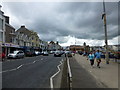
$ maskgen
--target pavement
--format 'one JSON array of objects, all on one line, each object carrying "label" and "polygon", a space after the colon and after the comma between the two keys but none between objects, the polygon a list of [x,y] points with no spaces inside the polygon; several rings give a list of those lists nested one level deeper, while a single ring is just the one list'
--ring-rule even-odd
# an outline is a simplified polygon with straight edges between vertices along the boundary
[{"label": "pavement", "polygon": [[[118,88],[118,66],[119,64],[115,62],[113,61],[115,60],[110,60],[110,63],[108,64],[106,64],[105,59],[102,59],[101,65],[100,63],[101,68],[97,68],[96,62],[95,60],[94,67],[93,69],[90,65],[89,59],[88,61],[86,57],[87,56],[81,56],[83,55],[75,54],[77,55],[73,56],[72,63],[70,63],[71,67],[71,70],[75,72],[71,74],[73,74],[73,79],[75,76],[76,80],[74,78],[73,80],[75,88],[79,88],[79,86],[80,88],[79,83],[81,84],[80,74],[81,70],[84,70],[82,69],[86,70],[84,74],[87,74],[91,77],[86,79],[88,79],[88,81],[92,80],[92,83],[95,83],[97,81],[96,85],[95,85],[95,89],[96,87],[99,88]],[[86,88],[94,88],[92,85],[90,86],[86,86]],[[90,79],[91,78],[93,78],[94,76],[94,79]],[[76,65],[75,63],[76,61]]]}]

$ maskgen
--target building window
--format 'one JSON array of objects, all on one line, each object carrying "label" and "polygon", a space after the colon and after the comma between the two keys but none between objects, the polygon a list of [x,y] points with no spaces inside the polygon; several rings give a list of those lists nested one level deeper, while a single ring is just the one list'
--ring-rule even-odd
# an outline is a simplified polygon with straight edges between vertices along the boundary
[{"label": "building window", "polygon": [[33,36],[32,39],[33,40],[34,40]]},{"label": "building window", "polygon": [[10,39],[11,44],[12,43],[12,39]]},{"label": "building window", "polygon": [[3,32],[0,32],[0,42],[3,42]]},{"label": "building window", "polygon": [[3,29],[3,21],[4,20],[0,19],[0,29],[4,30]]},{"label": "building window", "polygon": [[34,46],[34,43],[32,41],[32,46]]}]

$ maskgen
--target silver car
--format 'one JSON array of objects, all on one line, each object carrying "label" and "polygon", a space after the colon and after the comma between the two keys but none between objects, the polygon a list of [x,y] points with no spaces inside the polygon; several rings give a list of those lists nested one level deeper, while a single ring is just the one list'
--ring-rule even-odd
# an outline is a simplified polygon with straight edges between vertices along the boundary
[{"label": "silver car", "polygon": [[49,55],[47,51],[44,51],[43,54],[44,56],[48,56]]},{"label": "silver car", "polygon": [[56,51],[54,54],[55,57],[58,57],[56,56],[61,57],[62,53],[60,51]]},{"label": "silver car", "polygon": [[9,53],[8,56],[8,58],[24,58],[25,55],[23,51],[21,50],[15,50],[17,51],[13,51],[13,53]]}]

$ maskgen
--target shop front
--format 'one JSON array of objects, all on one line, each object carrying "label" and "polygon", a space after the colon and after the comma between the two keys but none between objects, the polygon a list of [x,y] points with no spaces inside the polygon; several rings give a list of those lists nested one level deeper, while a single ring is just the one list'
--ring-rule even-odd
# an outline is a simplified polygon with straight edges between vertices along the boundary
[{"label": "shop front", "polygon": [[20,50],[21,48],[20,49],[19,45],[17,45],[10,43],[3,43],[2,46],[2,53],[5,53],[6,58],[8,54],[11,53],[16,50]]}]

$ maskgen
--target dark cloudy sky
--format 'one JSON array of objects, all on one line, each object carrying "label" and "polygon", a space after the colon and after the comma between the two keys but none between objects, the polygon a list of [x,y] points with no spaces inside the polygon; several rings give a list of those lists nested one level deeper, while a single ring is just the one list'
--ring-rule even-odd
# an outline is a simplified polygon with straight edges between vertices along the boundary
[{"label": "dark cloudy sky", "polygon": [[[64,46],[74,44],[82,45],[85,41],[88,45],[104,45],[104,30],[102,17],[103,9],[103,3],[101,2],[3,2],[2,5],[2,10],[5,14],[6,15],[10,17],[10,24],[15,27],[16,31],[21,25],[25,25],[28,29],[36,31],[41,39],[47,41],[51,41],[51,40],[55,41],[59,41],[60,44]],[[107,23],[108,38],[109,40],[108,44],[117,44],[119,35],[118,32],[118,3],[116,2],[106,2]]]}]

